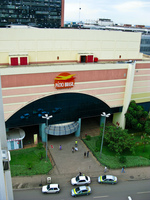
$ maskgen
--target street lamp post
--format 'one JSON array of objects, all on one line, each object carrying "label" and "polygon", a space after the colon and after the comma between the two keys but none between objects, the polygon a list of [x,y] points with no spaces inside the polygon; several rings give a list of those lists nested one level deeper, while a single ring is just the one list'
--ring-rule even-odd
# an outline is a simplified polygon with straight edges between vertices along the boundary
[{"label": "street lamp post", "polygon": [[[44,114],[46,115],[41,117],[45,119],[46,119],[46,127],[48,127],[48,120],[54,116],[50,115],[50,117],[48,114]],[[47,160],[47,144],[48,136],[46,132],[46,128],[45,130],[46,138],[46,162]]]},{"label": "street lamp post", "polygon": [[106,117],[109,117],[110,115],[110,113],[106,114],[104,111],[103,114],[100,115],[104,117],[104,123],[103,132],[101,146],[100,152],[100,156],[101,158],[103,144],[104,135],[105,129]]}]

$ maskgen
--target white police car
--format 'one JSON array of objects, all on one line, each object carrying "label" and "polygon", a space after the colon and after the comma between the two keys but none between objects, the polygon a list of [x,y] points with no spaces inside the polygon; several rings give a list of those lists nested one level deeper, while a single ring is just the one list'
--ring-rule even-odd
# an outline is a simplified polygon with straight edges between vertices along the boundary
[{"label": "white police car", "polygon": [[90,186],[80,186],[71,190],[71,196],[75,197],[78,196],[87,195],[91,194],[91,190]]}]

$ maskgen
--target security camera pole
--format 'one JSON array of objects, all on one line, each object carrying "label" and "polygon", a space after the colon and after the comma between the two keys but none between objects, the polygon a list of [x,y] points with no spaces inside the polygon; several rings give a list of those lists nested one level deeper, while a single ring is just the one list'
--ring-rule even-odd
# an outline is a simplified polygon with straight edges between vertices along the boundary
[{"label": "security camera pole", "polygon": [[109,117],[110,115],[110,113],[106,114],[104,111],[102,115],[101,113],[101,116],[104,117],[104,123],[103,132],[101,145],[100,154],[100,159],[101,157],[103,144],[104,135],[105,129],[106,117]]},{"label": "security camera pole", "polygon": [[45,130],[46,138],[46,162],[47,160],[47,148],[48,136],[46,132],[46,128],[48,128],[48,120],[54,116],[51,115],[49,116],[48,114],[44,114],[46,115],[41,117],[46,119],[46,126]]}]

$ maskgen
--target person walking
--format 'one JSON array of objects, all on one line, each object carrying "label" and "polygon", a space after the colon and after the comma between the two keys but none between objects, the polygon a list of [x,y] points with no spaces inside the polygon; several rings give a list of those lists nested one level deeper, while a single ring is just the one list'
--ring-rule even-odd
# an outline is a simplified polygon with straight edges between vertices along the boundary
[{"label": "person walking", "polygon": [[82,176],[82,174],[83,173],[79,172],[79,176]]},{"label": "person walking", "polygon": [[60,144],[59,149],[62,150],[62,146]]},{"label": "person walking", "polygon": [[78,145],[78,141],[76,139],[75,144],[76,148]]},{"label": "person walking", "polygon": [[107,171],[107,167],[105,165],[104,172],[105,174]]},{"label": "person walking", "polygon": [[123,165],[121,172],[121,173],[125,173],[124,167]]},{"label": "person walking", "polygon": [[84,159],[86,156],[86,152],[84,152]]},{"label": "person walking", "polygon": [[73,146],[72,148],[72,152],[73,154],[75,150]]},{"label": "person walking", "polygon": [[89,151],[87,151],[87,157],[89,157]]}]

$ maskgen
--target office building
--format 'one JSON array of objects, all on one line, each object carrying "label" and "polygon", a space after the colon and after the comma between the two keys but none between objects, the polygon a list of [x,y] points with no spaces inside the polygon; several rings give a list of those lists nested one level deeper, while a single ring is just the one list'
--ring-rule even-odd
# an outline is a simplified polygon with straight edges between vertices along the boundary
[{"label": "office building", "polygon": [[9,25],[25,25],[37,27],[42,28],[59,28],[64,26],[64,0],[0,0],[0,27],[5,27]]},{"label": "office building", "polygon": [[150,55],[150,34],[148,35],[142,35],[141,39],[140,52],[141,52],[147,55]]}]

